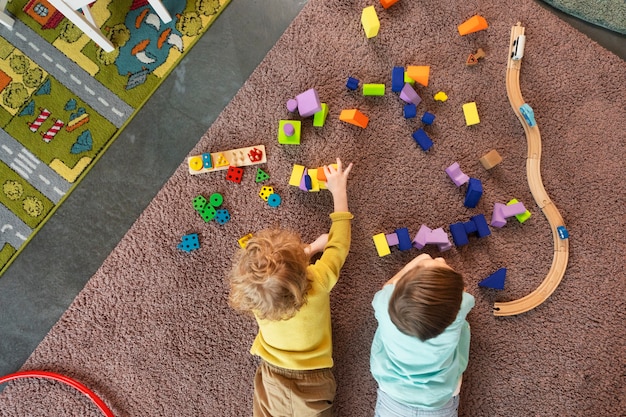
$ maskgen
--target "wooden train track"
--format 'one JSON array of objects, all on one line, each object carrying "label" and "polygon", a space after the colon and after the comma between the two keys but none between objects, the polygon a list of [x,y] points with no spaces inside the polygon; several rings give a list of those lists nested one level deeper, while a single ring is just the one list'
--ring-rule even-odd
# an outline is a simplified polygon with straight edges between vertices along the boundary
[{"label": "wooden train track", "polygon": [[540,172],[541,152],[541,138],[539,129],[533,117],[531,122],[524,117],[520,109],[525,103],[520,91],[519,78],[521,63],[521,54],[517,55],[516,44],[519,48],[520,35],[525,42],[524,27],[518,22],[511,30],[510,44],[506,75],[506,86],[508,98],[513,109],[524,129],[527,140],[528,148],[526,168],[529,187],[535,201],[547,219],[553,234],[554,248],[554,257],[549,272],[540,285],[531,293],[517,300],[506,302],[495,302],[494,307],[494,316],[511,316],[526,312],[536,307],[542,303],[553,293],[560,283],[563,277],[567,266],[569,254],[569,247],[568,238],[560,236],[558,227],[565,231],[563,220],[558,210],[549,197],[543,185]]}]

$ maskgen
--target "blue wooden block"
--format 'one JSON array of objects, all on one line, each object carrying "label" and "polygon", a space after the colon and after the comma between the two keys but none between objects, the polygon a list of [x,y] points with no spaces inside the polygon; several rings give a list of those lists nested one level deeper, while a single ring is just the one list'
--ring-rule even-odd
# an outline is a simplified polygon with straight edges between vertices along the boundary
[{"label": "blue wooden block", "polygon": [[558,226],[557,229],[558,234],[560,239],[565,239],[569,238],[569,234],[565,226]]},{"label": "blue wooden block", "polygon": [[207,169],[211,169],[213,167],[212,162],[211,154],[209,153],[203,153],[202,156],[203,164],[203,168]]},{"label": "blue wooden block", "polygon": [[391,84],[391,88],[393,92],[400,92],[404,86],[404,71],[405,73],[404,67],[401,67],[395,66],[392,71]]},{"label": "blue wooden block", "polygon": [[399,243],[398,244],[398,248],[403,251],[408,250],[412,248],[412,240],[409,234],[408,228],[399,228],[401,229],[396,229],[395,232],[398,238]]},{"label": "blue wooden block", "polygon": [[465,229],[465,233],[469,235],[470,234],[477,232],[477,227],[476,223],[472,220],[471,219],[468,221],[463,223],[464,229]]},{"label": "blue wooden block", "polygon": [[425,112],[421,119],[422,123],[426,124],[424,125],[432,125],[435,119],[435,115],[429,112]]},{"label": "blue wooden block", "polygon": [[355,90],[358,88],[359,80],[352,77],[348,77],[348,79],[346,83],[346,87],[351,90]]},{"label": "blue wooden block", "polygon": [[465,228],[464,224],[459,222],[460,223],[455,223],[450,225],[450,232],[452,236],[454,244],[457,246],[461,246],[468,245],[469,241]]},{"label": "blue wooden block", "polygon": [[280,205],[281,201],[281,199],[279,195],[275,193],[273,193],[268,196],[268,200],[267,201],[269,206],[272,207],[277,207]]},{"label": "blue wooden block", "polygon": [[216,211],[215,219],[219,224],[223,225],[229,221],[231,217],[227,209],[221,209]]},{"label": "blue wooden block", "polygon": [[432,147],[433,143],[432,141],[426,133],[421,127],[417,131],[412,134],[412,136],[416,142],[421,148],[424,152],[428,150]]},{"label": "blue wooden block", "polygon": [[415,118],[417,113],[417,109],[415,104],[411,103],[404,105],[404,111],[403,111],[405,119],[406,118]]},{"label": "blue wooden block", "polygon": [[477,215],[473,216],[469,219],[474,223],[476,229],[477,237],[482,238],[490,235],[491,233],[489,226],[483,213]]},{"label": "blue wooden block", "polygon": [[483,193],[483,189],[481,181],[475,178],[470,178],[469,181],[464,203],[464,206],[470,208],[475,208],[477,205]]},{"label": "blue wooden block", "polygon": [[198,236],[195,232],[191,234],[188,234],[182,237],[182,241],[177,245],[177,248],[182,250],[186,252],[190,252],[200,247]]},{"label": "blue wooden block", "polygon": [[500,290],[504,289],[505,280],[506,276],[506,268],[500,268],[495,272],[484,279],[478,283],[479,286],[489,288]]}]

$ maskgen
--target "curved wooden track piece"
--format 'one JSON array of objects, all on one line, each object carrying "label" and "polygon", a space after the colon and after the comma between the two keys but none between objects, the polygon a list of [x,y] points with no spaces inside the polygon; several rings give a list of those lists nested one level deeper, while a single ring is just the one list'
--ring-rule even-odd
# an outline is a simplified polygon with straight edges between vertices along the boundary
[{"label": "curved wooden track piece", "polygon": [[6,383],[12,380],[28,378],[41,378],[54,380],[70,386],[76,389],[87,396],[98,408],[106,417],[114,417],[114,415],[101,398],[99,397],[87,387],[81,383],[66,376],[56,373],[45,371],[23,371],[14,373],[1,377],[0,378],[0,384]]},{"label": "curved wooden track piece", "polygon": [[537,205],[541,208],[549,223],[553,234],[554,246],[554,258],[548,274],[540,285],[531,293],[517,300],[506,302],[494,302],[494,316],[508,316],[520,314],[529,311],[542,303],[553,293],[560,283],[567,267],[569,252],[568,238],[561,239],[558,232],[557,227],[565,225],[558,210],[547,194],[542,182],[540,170],[541,152],[541,137],[536,121],[531,127],[522,114],[520,108],[525,102],[521,94],[519,83],[519,78],[521,63],[521,59],[513,60],[514,42],[520,35],[524,35],[524,27],[518,22],[512,29],[506,75],[506,86],[508,98],[513,109],[524,129],[528,144],[527,165],[527,175],[529,187]]}]

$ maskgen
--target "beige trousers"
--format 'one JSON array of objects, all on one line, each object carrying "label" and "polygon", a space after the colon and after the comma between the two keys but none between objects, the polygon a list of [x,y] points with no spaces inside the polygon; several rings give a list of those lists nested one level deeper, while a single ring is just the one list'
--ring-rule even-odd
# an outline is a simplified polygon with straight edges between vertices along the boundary
[{"label": "beige trousers", "polygon": [[306,417],[310,416],[331,417],[333,401],[336,393],[336,383],[331,368],[315,370],[290,370],[277,367],[262,361],[258,368],[255,377],[254,384],[253,417]]}]

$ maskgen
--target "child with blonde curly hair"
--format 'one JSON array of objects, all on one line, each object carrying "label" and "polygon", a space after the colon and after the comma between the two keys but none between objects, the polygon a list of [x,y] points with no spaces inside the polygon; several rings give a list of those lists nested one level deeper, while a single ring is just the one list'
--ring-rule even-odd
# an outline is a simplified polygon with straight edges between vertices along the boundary
[{"label": "child with blonde curly hair", "polygon": [[[297,233],[280,229],[258,231],[237,254],[229,277],[231,289],[229,300],[234,309],[253,314],[260,329],[249,352],[262,358],[254,380],[253,416],[331,416],[336,387],[333,373],[331,316],[330,311],[330,292],[336,283],[350,247],[352,214],[348,211],[347,180],[353,164],[344,169],[338,157],[336,166],[323,166],[327,187],[333,196],[334,210],[330,215],[332,223],[329,233],[322,235],[309,245],[304,245]],[[321,251],[321,256],[313,265],[310,258]]]}]

